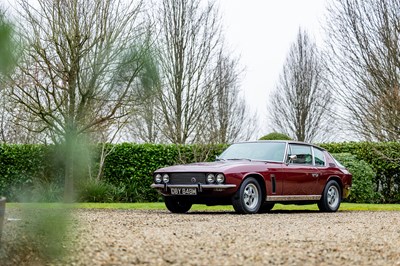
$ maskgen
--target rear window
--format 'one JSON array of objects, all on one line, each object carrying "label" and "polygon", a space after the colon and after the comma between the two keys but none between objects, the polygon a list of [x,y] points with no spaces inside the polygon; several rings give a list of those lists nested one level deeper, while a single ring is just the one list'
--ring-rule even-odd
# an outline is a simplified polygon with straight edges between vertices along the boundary
[{"label": "rear window", "polygon": [[345,166],[344,166],[332,156],[335,163],[339,168],[345,168]]}]

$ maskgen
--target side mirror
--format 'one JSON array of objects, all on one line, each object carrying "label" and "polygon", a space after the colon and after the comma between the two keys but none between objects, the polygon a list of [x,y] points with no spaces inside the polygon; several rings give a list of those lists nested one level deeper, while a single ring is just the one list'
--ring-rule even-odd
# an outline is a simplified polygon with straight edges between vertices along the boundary
[{"label": "side mirror", "polygon": [[293,161],[297,160],[297,155],[293,154],[294,155],[289,155],[288,157],[287,164],[293,163]]}]

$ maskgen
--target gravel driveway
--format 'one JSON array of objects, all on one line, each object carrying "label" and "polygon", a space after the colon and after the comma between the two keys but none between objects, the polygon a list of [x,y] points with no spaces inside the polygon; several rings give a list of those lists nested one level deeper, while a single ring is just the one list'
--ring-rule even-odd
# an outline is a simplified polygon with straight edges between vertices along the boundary
[{"label": "gravel driveway", "polygon": [[[183,215],[172,214],[166,211],[116,210],[74,210],[72,214],[71,245],[71,255],[62,262],[54,263],[64,265],[255,265],[400,265],[400,212],[339,212],[331,214],[308,211],[303,212],[295,211],[274,211],[270,214],[238,215],[232,212],[193,212]],[[23,253],[15,244],[22,236],[15,233],[29,222],[18,219],[20,212],[12,209],[7,211],[0,251],[1,265],[42,265],[43,263],[32,250],[25,248]]]}]

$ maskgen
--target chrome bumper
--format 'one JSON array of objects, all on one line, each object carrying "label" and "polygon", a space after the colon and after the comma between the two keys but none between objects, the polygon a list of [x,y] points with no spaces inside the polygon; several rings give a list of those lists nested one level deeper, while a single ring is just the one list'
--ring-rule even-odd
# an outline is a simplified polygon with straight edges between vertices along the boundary
[{"label": "chrome bumper", "polygon": [[237,187],[236,186],[235,184],[152,184],[151,187],[155,189],[167,191],[169,187],[170,188],[197,188],[200,193],[203,190],[211,189],[222,190],[233,188]]}]

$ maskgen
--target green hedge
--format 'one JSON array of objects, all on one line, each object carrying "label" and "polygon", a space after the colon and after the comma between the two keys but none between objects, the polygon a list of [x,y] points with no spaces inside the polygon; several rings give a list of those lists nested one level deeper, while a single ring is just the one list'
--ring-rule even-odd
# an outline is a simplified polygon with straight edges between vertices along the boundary
[{"label": "green hedge", "polygon": [[[122,143],[115,145],[106,144],[106,152],[110,152],[106,159],[103,174],[101,180],[91,180],[87,175],[85,180],[77,180],[76,185],[78,194],[77,199],[81,201],[116,201],[123,202],[158,201],[161,197],[149,187],[152,182],[152,172],[161,167],[177,164],[198,161],[213,161],[228,145],[167,145]],[[0,145],[0,195],[6,196],[9,200],[14,201],[33,198],[39,201],[50,201],[62,198],[63,176],[63,158],[56,146],[52,145],[47,146],[41,145]],[[400,143],[395,142],[385,143],[352,142],[348,143],[333,143],[320,145],[332,153],[349,153],[353,155],[353,160],[362,160],[369,164],[376,174],[373,179],[373,190],[380,195],[381,202],[400,202]],[[95,147],[93,163],[90,167],[90,171],[94,177],[98,167],[98,161],[101,145]],[[361,186],[371,186],[368,182]],[[365,187],[366,192],[371,187]],[[85,173],[90,173],[88,168]],[[358,171],[362,173],[362,167]]]},{"label": "green hedge", "polygon": [[358,160],[363,160],[369,164],[376,173],[374,180],[374,190],[382,195],[382,202],[389,203],[400,202],[400,142],[381,142],[377,143],[373,142],[346,142],[344,143],[337,143],[321,144],[320,146],[332,153],[349,153],[355,155]]},{"label": "green hedge", "polygon": [[143,144],[134,144],[125,143],[114,145],[114,151],[106,158],[104,173],[104,180],[112,184],[120,189],[120,194],[119,201],[135,202],[148,201],[155,201],[160,200],[160,196],[155,190],[150,188],[152,181],[152,173],[157,169],[163,167],[181,163],[188,163],[196,161],[210,161],[214,160],[216,156],[220,154],[226,146],[222,145],[165,145]]},{"label": "green hedge", "polygon": [[45,164],[47,160],[47,147],[40,145],[0,145],[0,195],[6,196],[13,199],[19,196],[17,188],[29,187],[39,177],[45,176],[46,169]]},{"label": "green hedge", "polygon": [[363,160],[356,159],[356,156],[349,153],[333,153],[332,155],[343,165],[351,172],[353,177],[352,182],[351,192],[348,199],[346,201],[350,202],[359,203],[375,203],[380,201],[380,197],[378,192],[374,191],[374,179],[376,175],[371,166]]}]

